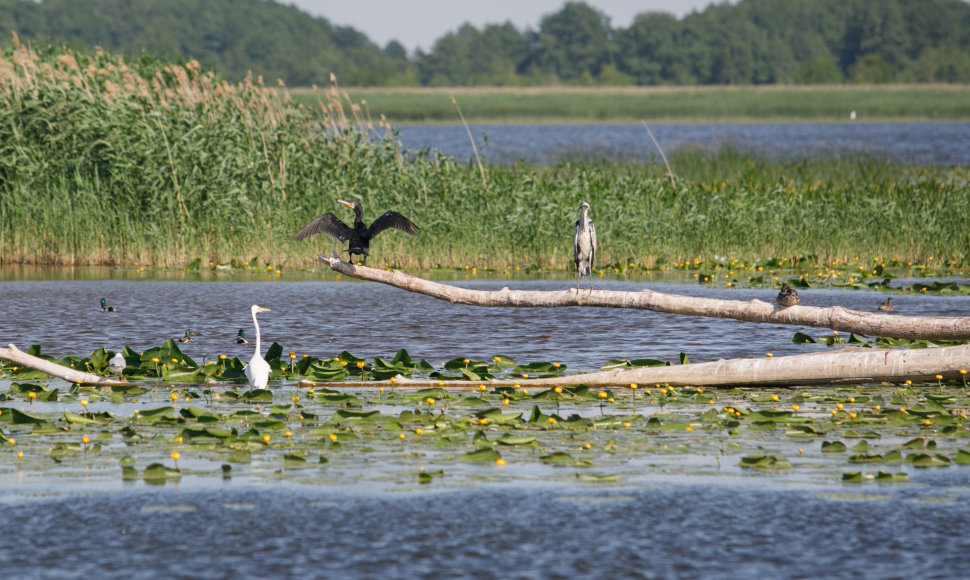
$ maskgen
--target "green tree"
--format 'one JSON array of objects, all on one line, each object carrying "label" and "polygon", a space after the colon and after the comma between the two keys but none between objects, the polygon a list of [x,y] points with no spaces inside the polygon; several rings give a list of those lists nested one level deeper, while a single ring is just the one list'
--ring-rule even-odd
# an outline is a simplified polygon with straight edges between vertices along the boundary
[{"label": "green tree", "polygon": [[827,58],[819,58],[813,61],[807,61],[800,64],[793,77],[794,82],[801,84],[837,84],[843,82],[843,77],[841,71],[833,59]]},{"label": "green tree", "polygon": [[612,63],[612,30],[609,24],[609,19],[603,14],[581,2],[567,2],[559,12],[544,17],[541,21],[538,38],[539,46],[536,58],[541,67],[554,73],[558,78],[568,82],[582,78],[584,74],[593,77],[597,76],[604,65]]},{"label": "green tree", "polygon": [[637,16],[628,29],[618,31],[616,37],[618,69],[633,78],[639,85],[657,85],[670,83],[674,81],[672,66],[677,50],[677,40],[680,32],[681,24],[674,16],[662,13],[645,13]]}]

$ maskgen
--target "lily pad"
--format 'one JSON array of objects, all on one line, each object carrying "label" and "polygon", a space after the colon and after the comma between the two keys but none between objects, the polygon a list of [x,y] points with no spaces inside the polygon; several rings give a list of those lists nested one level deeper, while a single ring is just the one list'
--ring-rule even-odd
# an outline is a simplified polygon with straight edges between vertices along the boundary
[{"label": "lily pad", "polygon": [[489,448],[484,448],[465,453],[461,456],[461,460],[466,462],[481,463],[493,463],[502,458],[501,455],[493,449]]},{"label": "lily pad", "polygon": [[177,479],[181,477],[181,473],[180,470],[167,467],[160,463],[151,463],[144,471],[142,475],[143,479],[148,480],[154,480]]},{"label": "lily pad", "polygon": [[759,455],[757,456],[746,456],[741,458],[740,462],[740,466],[744,468],[748,468],[765,471],[773,471],[790,469],[791,465],[787,459],[782,458],[778,458],[772,455]]}]

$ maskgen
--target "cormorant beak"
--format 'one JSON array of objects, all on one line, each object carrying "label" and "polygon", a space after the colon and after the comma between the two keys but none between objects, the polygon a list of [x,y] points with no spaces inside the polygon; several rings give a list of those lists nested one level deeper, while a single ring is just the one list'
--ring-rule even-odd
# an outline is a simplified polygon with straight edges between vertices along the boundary
[{"label": "cormorant beak", "polygon": [[353,207],[353,204],[354,203],[343,200],[339,200],[338,198],[337,202],[351,208]]}]

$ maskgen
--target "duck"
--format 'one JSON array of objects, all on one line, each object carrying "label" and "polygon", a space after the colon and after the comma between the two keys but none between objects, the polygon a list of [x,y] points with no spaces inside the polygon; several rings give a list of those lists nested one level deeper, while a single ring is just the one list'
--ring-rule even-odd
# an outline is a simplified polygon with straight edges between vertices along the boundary
[{"label": "duck", "polygon": [[185,334],[177,339],[179,343],[192,343],[195,341],[190,337],[195,336],[200,336],[200,334],[190,329],[186,329]]},{"label": "duck", "polygon": [[800,300],[797,291],[792,288],[787,284],[783,284],[781,289],[776,298],[776,300],[781,306],[788,307],[799,304]]},{"label": "duck", "polygon": [[893,312],[895,311],[894,307],[892,303],[892,298],[888,297],[886,301],[879,303],[878,308],[879,311],[889,312]]},{"label": "duck", "polygon": [[234,340],[235,344],[239,344],[244,345],[249,343],[245,337],[244,329],[239,329],[238,333]]},{"label": "duck", "polygon": [[116,309],[112,306],[110,306],[106,305],[106,299],[102,298],[100,302],[101,306],[101,311],[104,312],[116,312]]}]

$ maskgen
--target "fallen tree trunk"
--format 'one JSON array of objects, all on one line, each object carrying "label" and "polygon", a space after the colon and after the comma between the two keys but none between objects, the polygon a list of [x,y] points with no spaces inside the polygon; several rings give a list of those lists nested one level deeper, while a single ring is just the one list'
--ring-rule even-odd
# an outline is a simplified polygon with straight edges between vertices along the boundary
[{"label": "fallen tree trunk", "polygon": [[[798,386],[822,384],[898,383],[908,380],[915,382],[936,382],[938,374],[945,380],[957,380],[965,376],[961,371],[970,369],[970,344],[951,347],[920,349],[886,349],[846,348],[838,351],[753,359],[731,359],[684,365],[623,369],[539,379],[511,378],[476,382],[464,380],[439,381],[435,380],[413,380],[398,376],[394,381],[319,383],[331,387],[391,387],[414,388],[435,387],[474,389],[480,384],[492,386],[510,386],[517,384],[527,388],[586,385],[598,387],[638,385],[645,388],[657,385],[710,387],[759,386]],[[303,387],[315,384],[309,381],[302,381]]]},{"label": "fallen tree trunk", "polygon": [[534,291],[502,289],[497,291],[472,290],[434,282],[407,275],[399,271],[389,271],[354,265],[343,261],[318,255],[319,260],[329,265],[333,270],[357,279],[379,282],[454,303],[482,306],[551,307],[584,306],[612,308],[630,308],[685,315],[727,318],[750,322],[796,325],[825,328],[868,336],[936,340],[970,340],[970,317],[917,317],[861,312],[835,306],[825,308],[799,305],[785,307],[759,300],[743,301],[673,295],[644,289],[638,292],[595,290]]},{"label": "fallen tree trunk", "polygon": [[12,343],[5,347],[0,347],[0,358],[44,373],[69,382],[88,385],[108,386],[113,385],[122,385],[127,384],[117,380],[100,376],[63,366],[42,358],[36,357],[20,350]]}]

